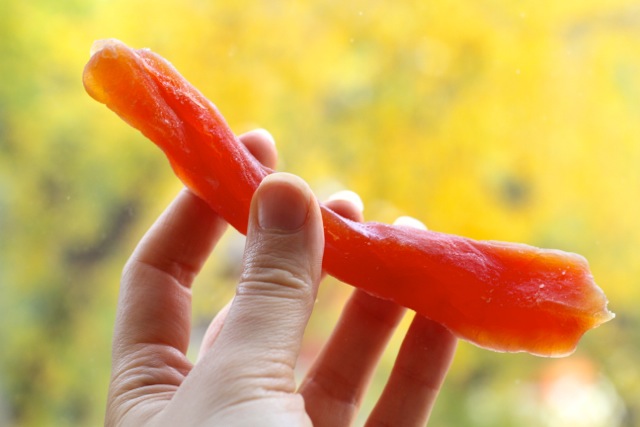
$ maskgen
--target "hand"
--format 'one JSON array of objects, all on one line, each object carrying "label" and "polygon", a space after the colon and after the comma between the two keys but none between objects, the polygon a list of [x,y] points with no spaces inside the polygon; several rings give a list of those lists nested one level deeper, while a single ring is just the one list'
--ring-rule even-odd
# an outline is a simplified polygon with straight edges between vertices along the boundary
[{"label": "hand", "polygon": [[[107,406],[106,425],[227,426],[345,426],[352,422],[382,351],[405,311],[391,302],[376,299],[357,289],[352,295],[331,338],[298,389],[294,377],[294,368],[300,349],[304,329],[311,313],[321,275],[321,263],[324,241],[319,207],[308,186],[300,179],[288,174],[274,174],[264,179],[252,201],[242,274],[234,299],[214,319],[206,334],[197,362],[193,365],[185,355],[189,343],[191,299],[190,285],[225,229],[226,223],[189,191],[183,191],[143,238],[124,269],[114,335],[112,376]],[[372,425],[424,425],[452,358],[456,340],[446,329],[424,318],[415,317],[407,334],[388,383],[368,421]],[[263,131],[254,131],[240,138],[255,157],[268,167],[275,167],[276,152],[270,136]],[[335,199],[327,205],[344,216],[360,221],[362,215],[352,203]]]}]

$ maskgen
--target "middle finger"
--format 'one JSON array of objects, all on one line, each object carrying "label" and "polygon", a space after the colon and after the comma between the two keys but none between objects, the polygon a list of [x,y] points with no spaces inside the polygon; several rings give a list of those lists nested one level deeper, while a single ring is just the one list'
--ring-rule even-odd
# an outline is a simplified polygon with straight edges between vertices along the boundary
[{"label": "middle finger", "polygon": [[377,364],[389,340],[401,319],[405,309],[395,303],[374,297],[361,290],[356,289],[350,298],[330,338],[299,388],[305,400],[305,407],[315,427],[349,425],[357,413],[365,391]]}]

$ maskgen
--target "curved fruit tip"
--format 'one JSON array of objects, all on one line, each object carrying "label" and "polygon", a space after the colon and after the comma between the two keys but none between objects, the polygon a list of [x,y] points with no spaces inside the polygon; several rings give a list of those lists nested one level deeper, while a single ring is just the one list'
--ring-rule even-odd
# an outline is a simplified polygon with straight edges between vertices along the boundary
[{"label": "curved fruit tip", "polygon": [[604,310],[597,317],[597,321],[594,327],[600,326],[602,324],[614,319],[617,315],[615,313],[609,310],[607,306],[605,306]]},{"label": "curved fruit tip", "polygon": [[604,292],[593,280],[593,278],[591,278],[592,287],[591,288],[593,292],[593,299],[598,302],[591,316],[592,322],[589,329],[595,328],[615,318],[616,317],[615,313],[608,309],[609,301]]},{"label": "curved fruit tip", "polygon": [[124,43],[119,40],[112,38],[94,41],[90,51],[91,56],[84,69],[82,78],[85,89],[90,96],[100,103],[108,105],[111,99],[111,94],[108,87],[113,87],[115,82],[121,81],[127,78],[127,58],[133,57],[133,51]]},{"label": "curved fruit tip", "polygon": [[95,40],[91,47],[90,52],[90,56],[92,56],[106,48],[113,47],[120,45],[124,45],[124,43],[117,39],[114,38]]}]

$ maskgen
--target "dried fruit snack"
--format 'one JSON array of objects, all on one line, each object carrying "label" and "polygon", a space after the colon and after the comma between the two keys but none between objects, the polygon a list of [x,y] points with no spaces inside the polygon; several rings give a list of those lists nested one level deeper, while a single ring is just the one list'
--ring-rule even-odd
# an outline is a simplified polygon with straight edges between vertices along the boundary
[{"label": "dried fruit snack", "polygon": [[[525,351],[536,355],[559,356],[570,354],[586,331],[612,319],[605,295],[595,283],[586,260],[580,255],[514,243],[475,240],[436,232],[371,222],[357,223],[341,217],[322,206],[326,243],[323,262],[326,271],[337,278],[381,298],[392,300],[442,324],[459,337],[490,350],[513,352]],[[246,232],[251,197],[262,179],[272,172],[257,162],[235,136],[216,107],[180,75],[168,61],[147,49],[135,50],[116,40],[105,40],[96,43],[83,75],[84,87],[94,99],[105,104],[131,125],[138,129],[164,151],[176,175],[195,193],[239,231]]]}]

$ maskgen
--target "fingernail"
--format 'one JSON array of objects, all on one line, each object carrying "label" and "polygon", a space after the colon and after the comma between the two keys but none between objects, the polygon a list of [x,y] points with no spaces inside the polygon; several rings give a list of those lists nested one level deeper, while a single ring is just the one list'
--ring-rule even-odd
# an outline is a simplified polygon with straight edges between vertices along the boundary
[{"label": "fingernail", "polygon": [[278,173],[266,176],[257,192],[258,220],[260,227],[266,230],[294,231],[300,229],[305,223],[308,216],[311,193],[304,181],[297,176],[285,173]]}]

